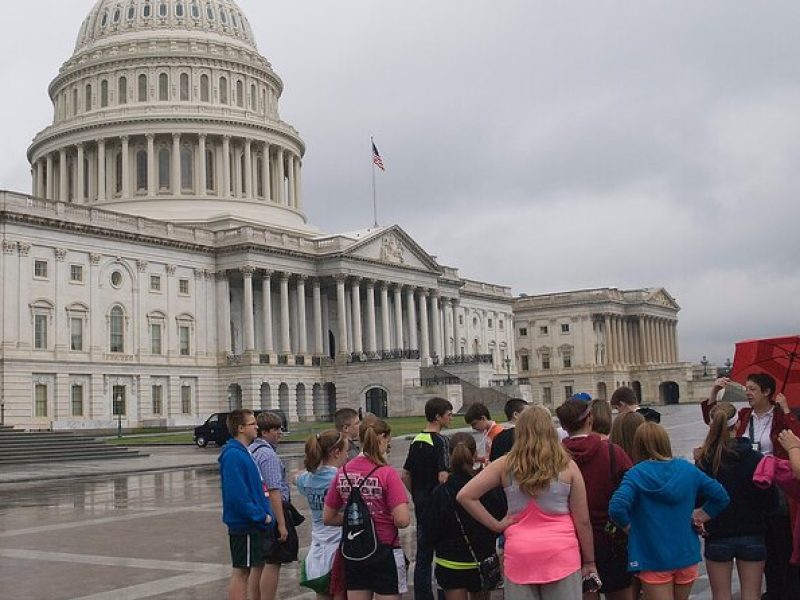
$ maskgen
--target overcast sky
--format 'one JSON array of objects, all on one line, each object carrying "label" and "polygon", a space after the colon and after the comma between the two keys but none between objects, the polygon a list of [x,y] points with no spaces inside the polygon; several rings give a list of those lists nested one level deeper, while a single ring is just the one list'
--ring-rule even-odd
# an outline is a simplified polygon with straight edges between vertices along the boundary
[{"label": "overcast sky", "polygon": [[[732,355],[736,339],[800,332],[800,45],[800,3],[709,1],[590,2],[515,0],[293,0],[284,2],[239,0],[255,32],[260,49],[285,83],[280,115],[298,129],[308,148],[304,163],[304,199],[311,222],[328,232],[353,230],[373,223],[369,137],[374,136],[388,170],[378,174],[379,223],[400,225],[442,263],[458,267],[462,276],[509,285],[517,295],[606,286],[625,288],[664,286],[680,303],[680,359],[698,361],[703,354],[719,362]],[[79,27],[93,0],[21,0],[4,2],[0,33],[0,132],[0,188],[29,192],[30,180],[25,151],[33,136],[53,119],[46,86],[72,51]]]}]

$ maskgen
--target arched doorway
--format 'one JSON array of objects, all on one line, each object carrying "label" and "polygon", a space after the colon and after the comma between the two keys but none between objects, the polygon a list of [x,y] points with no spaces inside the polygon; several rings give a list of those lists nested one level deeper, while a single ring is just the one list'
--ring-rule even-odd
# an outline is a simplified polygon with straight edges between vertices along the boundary
[{"label": "arched doorway", "polygon": [[597,385],[597,399],[607,400],[607,387],[605,382],[599,382]]},{"label": "arched doorway", "polygon": [[238,409],[242,408],[242,387],[238,384],[230,384],[228,387],[227,397],[228,395],[228,408],[229,412]]},{"label": "arched doorway", "polygon": [[260,401],[262,410],[268,410],[272,408],[271,392],[271,388],[268,382],[263,382],[260,389]]},{"label": "arched doorway", "polygon": [[307,404],[306,391],[306,386],[302,383],[298,383],[296,387],[296,404],[298,412],[299,418],[304,421],[308,416]]},{"label": "arched doorway", "polygon": [[366,411],[372,413],[380,418],[384,418],[388,417],[388,395],[385,389],[374,387],[366,391]]},{"label": "arched doorway", "polygon": [[315,419],[326,420],[330,419],[330,415],[327,414],[327,408],[324,399],[323,389],[321,385],[317,383],[315,383],[312,388],[312,408]]},{"label": "arched doorway", "polygon": [[279,409],[283,411],[287,415],[287,419],[288,418],[290,406],[289,389],[287,383],[281,383],[279,387],[278,393],[279,397]]},{"label": "arched doorway", "polygon": [[643,403],[642,402],[642,390],[641,383],[638,381],[633,381],[631,385],[632,388],[635,394],[639,404]]},{"label": "arched doorway", "polygon": [[659,385],[659,393],[661,402],[666,405],[679,403],[680,393],[679,385],[673,381],[669,381],[663,382]]},{"label": "arched doorway", "polygon": [[328,415],[332,418],[335,413],[337,409],[336,391],[336,387],[334,383],[330,382],[324,384],[324,389],[327,399]]}]

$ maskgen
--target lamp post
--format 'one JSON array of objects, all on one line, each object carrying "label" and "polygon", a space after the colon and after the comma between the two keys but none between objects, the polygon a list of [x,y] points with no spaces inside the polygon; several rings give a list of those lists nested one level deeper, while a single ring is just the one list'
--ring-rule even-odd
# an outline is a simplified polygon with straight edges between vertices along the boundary
[{"label": "lamp post", "polygon": [[507,357],[503,361],[506,367],[507,373],[507,377],[506,382],[509,386],[512,382],[510,375],[511,358]]},{"label": "lamp post", "polygon": [[115,400],[115,411],[117,415],[118,424],[117,431],[117,438],[120,439],[122,438],[122,429],[121,416],[122,418],[121,407],[122,397],[118,394]]},{"label": "lamp post", "polygon": [[730,358],[727,358],[724,364],[725,366],[725,374],[726,376],[730,376],[732,367],[732,363]]},{"label": "lamp post", "polygon": [[708,376],[708,372],[707,369],[709,362],[707,359],[706,355],[702,355],[702,359],[700,362],[704,369],[703,376],[706,377]]}]

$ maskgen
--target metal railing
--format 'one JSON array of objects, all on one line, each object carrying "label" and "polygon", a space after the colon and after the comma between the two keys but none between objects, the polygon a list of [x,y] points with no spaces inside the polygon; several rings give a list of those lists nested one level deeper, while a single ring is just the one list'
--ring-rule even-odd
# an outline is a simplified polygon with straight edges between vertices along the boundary
[{"label": "metal railing", "polygon": [[460,364],[493,364],[493,354],[463,354],[465,355],[448,356],[444,357],[443,364],[445,365]]}]

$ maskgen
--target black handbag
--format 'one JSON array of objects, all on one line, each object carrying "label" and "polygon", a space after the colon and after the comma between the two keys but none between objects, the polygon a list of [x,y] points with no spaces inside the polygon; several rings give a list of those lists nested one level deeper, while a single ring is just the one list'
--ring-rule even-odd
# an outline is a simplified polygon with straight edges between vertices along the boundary
[{"label": "black handbag", "polygon": [[[499,557],[496,552],[492,552],[489,556],[481,560],[478,559],[471,544],[459,515],[457,507],[454,505],[454,514],[458,523],[462,536],[472,557],[478,568],[481,584],[482,591],[490,591],[496,589],[500,584],[502,577],[502,571]],[[452,502],[452,497],[446,487],[445,489]]]},{"label": "black handbag", "polygon": [[299,537],[296,530],[296,526],[303,522],[305,519],[291,503],[283,502],[284,518],[288,534],[286,541],[281,542],[278,538],[277,533],[277,525],[271,529],[265,543],[265,554],[267,558],[275,562],[284,563],[294,562],[298,560],[299,548]]}]

